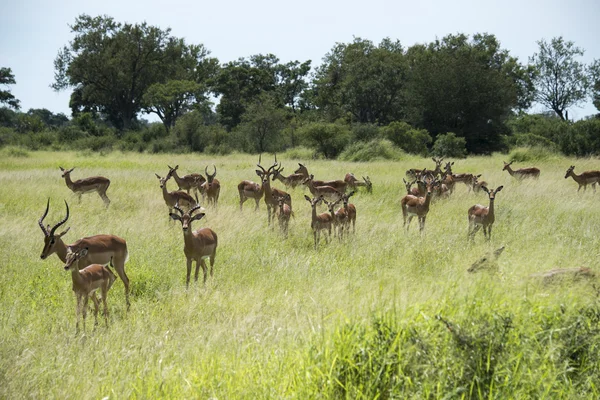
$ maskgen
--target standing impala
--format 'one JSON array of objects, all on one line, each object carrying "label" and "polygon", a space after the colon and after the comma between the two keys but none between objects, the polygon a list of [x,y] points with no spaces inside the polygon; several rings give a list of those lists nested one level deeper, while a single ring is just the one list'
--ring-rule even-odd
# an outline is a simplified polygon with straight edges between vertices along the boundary
[{"label": "standing impala", "polygon": [[264,193],[264,187],[252,181],[244,180],[238,184],[238,189],[240,200],[240,211],[242,211],[242,207],[244,202],[249,199],[254,199],[256,204],[255,211],[259,209],[259,203]]},{"label": "standing impala", "polygon": [[314,243],[314,247],[316,251],[320,237],[320,231],[325,230],[329,233],[326,236],[326,242],[328,242],[331,235],[333,220],[333,216],[329,213],[322,213],[317,215],[316,208],[318,204],[324,200],[322,196],[311,199],[305,194],[305,199],[311,204],[312,214],[311,227],[313,231]]},{"label": "standing impala", "polygon": [[211,204],[211,203],[216,207],[218,202],[220,191],[220,184],[219,180],[215,179],[217,171],[215,165],[213,165],[214,170],[214,174],[209,174],[207,170],[208,167],[205,167],[205,171],[207,179],[200,187],[202,195],[203,203],[206,196],[208,199],[208,203]]},{"label": "standing impala", "polygon": [[508,163],[504,162],[503,172],[505,170],[509,172],[510,175],[518,179],[531,178],[535,178],[535,179],[539,178],[540,173],[539,169],[534,167],[518,169],[519,170],[512,170],[510,166],[512,165],[514,161]]},{"label": "standing impala", "polygon": [[210,275],[213,276],[215,259],[218,242],[217,234],[212,230],[208,228],[204,228],[191,232],[191,223],[204,217],[205,213],[192,214],[201,208],[200,204],[195,206],[187,212],[184,212],[178,205],[174,205],[179,214],[171,213],[168,215],[174,220],[181,221],[184,239],[184,251],[187,261],[186,289],[189,285],[192,265],[192,261],[196,261],[195,280],[197,283],[200,265],[202,266],[204,279],[204,284],[206,284],[207,276],[207,266],[204,258],[210,258]]},{"label": "standing impala", "polygon": [[80,203],[82,194],[90,192],[97,192],[104,202],[106,207],[108,208],[110,204],[110,200],[105,193],[110,185],[110,179],[100,176],[96,176],[72,181],[70,175],[74,168],[67,170],[61,167],[59,167],[62,172],[62,176],[65,180],[66,184],[70,190],[72,190],[78,197]]},{"label": "standing impala", "polygon": [[66,210],[66,217],[51,228],[50,225],[44,227],[43,220],[47,216],[49,209],[49,199],[46,210],[38,222],[41,229],[44,234],[44,247],[40,257],[43,260],[55,253],[63,263],[67,263],[67,256],[69,252],[76,253],[83,248],[87,249],[86,253],[77,259],[77,266],[80,270],[92,264],[110,265],[114,267],[124,284],[127,308],[129,309],[130,304],[129,297],[129,280],[125,272],[125,264],[128,259],[128,250],[125,240],[114,235],[99,235],[82,238],[67,246],[61,238],[69,231],[69,228],[57,235],[56,230],[62,225],[66,223],[69,217],[69,207],[65,200]]},{"label": "standing impala", "polygon": [[77,314],[76,330],[79,331],[79,322],[81,314],[83,314],[83,328],[85,333],[85,324],[87,313],[87,306],[90,295],[91,295],[95,308],[94,312],[95,320],[95,326],[98,325],[98,321],[99,301],[95,293],[97,289],[101,289],[101,295],[104,308],[104,314],[106,325],[108,327],[108,316],[107,295],[109,290],[116,279],[115,275],[106,266],[99,264],[92,264],[79,271],[78,264],[80,260],[88,255],[88,248],[83,247],[76,250],[69,249],[64,269],[71,270],[72,280],[72,289],[76,295],[77,299],[76,316]]},{"label": "standing impala", "polygon": [[197,204],[197,201],[184,191],[178,191],[168,192],[166,185],[171,176],[169,173],[164,178],[157,174],[155,174],[159,180],[162,191],[163,198],[165,202],[169,209],[170,213],[176,204],[182,205],[189,209],[190,208]]},{"label": "standing impala", "polygon": [[496,189],[489,189],[483,185],[481,189],[487,193],[489,197],[489,206],[487,207],[477,204],[469,208],[468,212],[469,228],[469,237],[472,241],[476,233],[482,226],[483,228],[484,238],[491,239],[492,226],[495,220],[494,205],[495,195],[502,190],[503,186],[500,186]]},{"label": "standing impala", "polygon": [[197,192],[201,191],[200,190],[200,186],[207,180],[200,174],[194,173],[190,174],[180,177],[177,172],[179,166],[177,165],[173,168],[168,165],[169,170],[169,174],[173,177],[175,181],[178,186],[179,190],[185,190],[189,194],[191,189]]},{"label": "standing impala", "polygon": [[301,184],[307,177],[302,173],[295,173],[286,177],[280,173],[285,169],[280,166],[279,168],[275,168],[273,172],[273,181],[278,180],[282,182],[286,187],[294,188]]},{"label": "standing impala", "polygon": [[431,180],[426,182],[425,181],[426,189],[426,193],[425,197],[419,197],[411,195],[407,195],[402,198],[401,202],[402,214],[403,212],[404,225],[408,231],[411,221],[414,216],[418,217],[420,227],[420,231],[423,231],[427,215],[429,211],[429,207],[431,202],[432,192],[433,188],[440,182]]},{"label": "standing impala", "polygon": [[354,175],[353,173],[347,173],[344,178],[344,182],[346,182],[348,186],[355,190],[359,187],[365,187],[368,193],[372,193],[372,183],[369,177],[370,176],[363,177],[363,181],[359,181]]},{"label": "standing impala", "polygon": [[274,199],[278,201],[278,211],[277,215],[279,223],[280,229],[286,238],[288,237],[288,233],[290,217],[293,215],[291,208],[285,201],[291,201],[289,194],[285,197],[279,197],[275,194],[273,194]]},{"label": "standing impala", "polygon": [[271,188],[270,183],[270,178],[273,173],[274,168],[279,164],[275,163],[270,167],[266,170],[261,166],[260,163],[256,165],[263,171],[255,170],[257,175],[262,178],[262,187],[264,191],[264,200],[267,208],[268,216],[268,224],[270,227],[273,212],[273,218],[275,215],[275,213],[278,206],[278,202],[273,195],[280,198],[286,198],[285,203],[292,207],[291,197],[288,193],[281,190],[275,188]]},{"label": "standing impala", "polygon": [[342,229],[349,231],[350,222],[352,225],[353,234],[355,233],[355,229],[356,217],[357,213],[356,208],[354,204],[349,204],[349,198],[356,193],[353,191],[348,194],[342,195],[343,207],[336,211],[336,215],[342,213],[346,215],[345,222]]},{"label": "standing impala", "polygon": [[575,174],[574,170],[575,166],[570,166],[566,172],[565,179],[567,179],[570,175],[578,184],[578,193],[583,185],[585,193],[588,184],[591,184],[595,194],[596,190],[596,184],[600,182],[600,171],[595,170],[589,171],[584,172],[579,175]]},{"label": "standing impala", "polygon": [[342,198],[344,191],[335,189],[334,187],[325,185],[317,185],[317,181],[313,181],[314,177],[312,174],[302,182],[307,185],[309,189],[313,196],[318,197],[322,196],[325,199],[331,201],[336,201]]}]

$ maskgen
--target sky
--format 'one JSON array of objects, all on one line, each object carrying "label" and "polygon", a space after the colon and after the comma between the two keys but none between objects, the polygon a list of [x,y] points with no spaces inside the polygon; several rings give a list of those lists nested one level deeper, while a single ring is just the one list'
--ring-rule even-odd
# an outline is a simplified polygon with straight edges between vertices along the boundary
[{"label": "sky", "polygon": [[[0,67],[11,67],[17,83],[7,87],[20,102],[22,112],[32,108],[45,108],[55,113],[61,112],[70,117],[69,101],[70,91],[55,92],[49,86],[54,80],[54,61],[59,50],[74,38],[69,27],[81,13],[92,16],[107,15],[122,23],[147,23],[162,29],[171,28],[173,36],[184,38],[188,44],[202,44],[222,63],[256,54],[274,53],[282,62],[312,60],[312,67],[320,65],[323,57],[337,43],[350,43],[355,36],[370,40],[377,44],[385,37],[399,40],[406,47],[419,43],[428,43],[449,34],[464,33],[470,35],[477,33],[494,33],[504,49],[524,63],[538,50],[537,41],[562,36],[586,51],[580,61],[588,64],[600,57],[600,0],[573,0],[569,2],[553,0],[506,0],[502,1],[470,0],[378,0],[364,1],[350,0],[286,2],[281,0],[221,1],[107,0],[97,1],[77,0],[49,1],[33,0],[5,1],[0,16]],[[578,119],[598,112],[589,101],[582,107],[569,109],[569,118]],[[532,111],[543,110],[537,106]]]}]

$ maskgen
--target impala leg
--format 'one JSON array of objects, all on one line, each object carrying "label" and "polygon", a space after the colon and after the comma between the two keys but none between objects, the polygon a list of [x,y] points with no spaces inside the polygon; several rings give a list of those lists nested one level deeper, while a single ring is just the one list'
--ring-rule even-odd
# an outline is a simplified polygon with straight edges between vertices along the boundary
[{"label": "impala leg", "polygon": [[424,216],[419,218],[420,228],[421,233],[424,229],[425,224],[426,216]]},{"label": "impala leg", "polygon": [[78,193],[78,202],[81,203],[82,198],[82,194],[80,193]]},{"label": "impala leg", "polygon": [[109,313],[107,303],[107,297],[108,291],[110,286],[107,284],[106,286],[102,288],[102,299],[104,311],[104,312],[105,323],[108,328],[108,321]]},{"label": "impala leg", "polygon": [[[112,260],[111,263],[117,272],[119,276],[123,282],[125,287],[125,294],[126,300],[127,310],[129,310],[130,306],[129,292],[130,286],[129,278],[127,276],[125,272],[125,269],[124,260],[119,260],[118,262],[114,261],[114,266]],[[189,279],[189,275],[188,273],[188,277]]]},{"label": "impala leg", "polygon": [[411,215],[409,215],[406,224],[406,231],[408,232],[410,224],[413,218],[413,216]]},{"label": "impala leg", "polygon": [[82,310],[81,309],[82,301],[82,297],[80,294],[76,294],[76,332],[79,332],[79,327]]},{"label": "impala leg", "polygon": [[[206,285],[208,269],[204,258],[201,258],[199,262],[202,267],[203,271],[203,281],[204,285]],[[211,277],[213,272],[211,266]]]},{"label": "impala leg", "polygon": [[86,330],[86,320],[87,314],[88,302],[89,296],[84,294],[83,299],[82,313],[83,319],[83,327],[84,333]]},{"label": "impala leg", "polygon": [[192,265],[192,259],[188,257],[186,267],[187,267],[186,284],[186,289],[189,288],[189,284],[190,280]]},{"label": "impala leg", "polygon": [[97,296],[95,292],[94,291],[91,295],[92,300],[94,304],[94,314],[95,320],[94,325],[94,329],[97,327],[98,323],[98,319],[97,319],[99,308],[99,301]]},{"label": "impala leg", "polygon": [[255,199],[255,203],[256,203],[255,207],[255,211],[259,210],[259,204],[260,198],[256,198],[258,199]]},{"label": "impala leg", "polygon": [[[195,282],[199,281],[198,280],[199,275],[199,271],[201,264],[202,257],[200,259],[196,261],[196,267],[194,277]],[[205,266],[202,266],[203,270],[205,269]],[[205,281],[206,279],[206,273],[205,275]]]},{"label": "impala leg", "polygon": [[491,240],[492,229],[492,225],[488,226],[488,240]]},{"label": "impala leg", "polygon": [[319,238],[319,235],[318,230],[313,230],[314,243],[314,247],[316,251],[317,250],[317,246]]},{"label": "impala leg", "polygon": [[474,225],[474,227],[470,234],[471,239],[474,240],[474,237],[477,232],[478,232],[481,227],[481,225]]}]

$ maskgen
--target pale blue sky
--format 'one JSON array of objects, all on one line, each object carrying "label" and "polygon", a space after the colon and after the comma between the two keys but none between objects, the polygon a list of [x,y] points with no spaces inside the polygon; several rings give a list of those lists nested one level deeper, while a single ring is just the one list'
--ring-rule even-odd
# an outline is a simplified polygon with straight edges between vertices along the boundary
[{"label": "pale blue sky", "polygon": [[[323,56],[338,42],[349,42],[356,36],[378,43],[384,37],[399,39],[404,46],[429,42],[450,33],[493,33],[500,40],[501,45],[524,62],[537,50],[536,41],[561,35],[587,51],[582,61],[587,63],[600,58],[600,0],[575,0],[568,2],[553,0],[513,0],[499,1],[449,0],[393,1],[380,0],[362,1],[352,0],[285,2],[278,0],[230,1],[179,1],[149,0],[145,1],[107,0],[98,1],[72,0],[54,2],[30,0],[11,1],[5,0],[0,15],[0,67],[11,67],[18,84],[10,86],[11,91],[21,102],[23,112],[33,108],[44,108],[69,115],[69,92],[56,93],[48,87],[53,81],[54,71],[53,62],[59,49],[73,38],[69,26],[79,14],[109,15],[119,22],[146,22],[164,29],[170,27],[174,36],[185,38],[188,43],[203,43],[221,63],[259,53],[273,53],[283,61],[311,59],[313,67],[319,65]],[[578,119],[597,112],[589,102],[585,107],[569,110],[570,117]]]}]

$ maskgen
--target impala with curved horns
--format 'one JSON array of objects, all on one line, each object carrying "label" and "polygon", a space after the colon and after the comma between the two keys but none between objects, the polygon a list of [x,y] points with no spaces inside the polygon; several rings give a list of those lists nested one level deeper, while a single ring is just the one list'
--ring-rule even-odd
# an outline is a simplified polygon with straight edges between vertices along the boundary
[{"label": "impala with curved horns", "polygon": [[171,213],[168,215],[174,220],[181,221],[184,239],[184,252],[187,262],[186,288],[189,287],[190,276],[191,274],[192,262],[196,260],[195,281],[198,281],[199,269],[202,265],[204,280],[204,284],[206,284],[207,276],[207,266],[204,258],[210,258],[210,275],[213,276],[216,253],[218,242],[217,234],[209,228],[204,228],[191,232],[191,223],[204,217],[206,213],[200,213],[193,215],[195,211],[200,210],[204,209],[198,204],[185,213],[177,204],[174,208],[180,214]]},{"label": "impala with curved horns", "polygon": [[296,173],[285,176],[280,173],[285,169],[279,163],[280,167],[278,168],[274,168],[272,181],[278,180],[283,183],[287,187],[291,187],[292,189],[296,187],[302,183],[307,176],[301,173]]},{"label": "impala with curved horns", "polygon": [[125,264],[128,259],[128,251],[126,241],[123,239],[114,235],[108,235],[104,234],[87,237],[80,239],[73,243],[68,245],[63,242],[62,237],[68,232],[70,228],[56,235],[56,230],[61,226],[66,223],[69,217],[69,207],[65,200],[66,210],[66,217],[51,228],[49,224],[46,228],[43,222],[49,211],[49,198],[46,209],[42,217],[37,221],[44,235],[44,246],[40,258],[43,260],[55,253],[63,263],[67,263],[67,256],[69,252],[78,252],[80,249],[87,248],[86,254],[77,260],[77,265],[80,270],[92,264],[110,265],[114,268],[124,284],[127,308],[129,309],[130,305],[129,296],[129,279],[125,272]]},{"label": "impala with curved horns", "polygon": [[77,195],[80,203],[82,194],[90,192],[97,192],[104,202],[106,207],[108,208],[110,204],[110,199],[107,197],[106,192],[110,185],[110,179],[100,176],[95,176],[72,181],[70,175],[75,168],[73,168],[66,170],[61,167],[59,167],[62,172],[62,176],[65,180],[67,187]]},{"label": "impala with curved horns", "polygon": [[217,172],[216,166],[213,165],[214,170],[214,174],[209,174],[207,168],[209,167],[205,167],[205,173],[208,179],[200,187],[202,195],[203,203],[207,197],[208,204],[212,204],[216,207],[217,206],[220,192],[220,184],[219,180],[215,179]]},{"label": "impala with curved horns", "polygon": [[285,203],[292,207],[291,196],[286,192],[275,188],[271,188],[270,181],[273,171],[278,165],[276,162],[266,170],[260,165],[260,158],[257,166],[263,171],[255,170],[256,174],[262,179],[262,187],[264,191],[264,200],[267,207],[268,219],[268,224],[270,227],[272,216],[274,217],[276,211],[279,206],[276,198],[285,198]]}]

